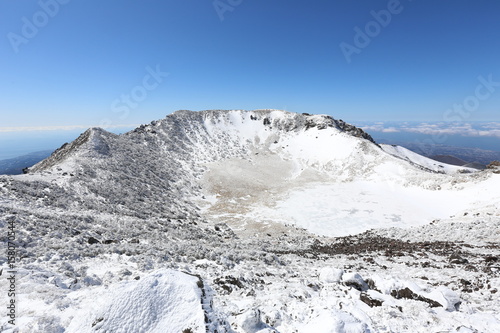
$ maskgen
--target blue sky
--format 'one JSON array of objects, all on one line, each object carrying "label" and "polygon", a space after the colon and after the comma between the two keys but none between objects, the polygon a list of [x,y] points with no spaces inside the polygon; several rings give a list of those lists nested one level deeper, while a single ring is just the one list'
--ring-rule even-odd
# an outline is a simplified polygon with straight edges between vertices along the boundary
[{"label": "blue sky", "polygon": [[[70,126],[113,126],[148,123],[176,110],[277,108],[295,112],[325,113],[349,122],[414,120],[421,121],[500,121],[500,1],[492,0],[413,0],[389,1],[323,0],[313,1],[267,0],[141,0],[100,1],[63,0],[20,1],[0,0],[0,131],[13,131]],[[348,50],[357,49],[346,56],[346,44]]]}]

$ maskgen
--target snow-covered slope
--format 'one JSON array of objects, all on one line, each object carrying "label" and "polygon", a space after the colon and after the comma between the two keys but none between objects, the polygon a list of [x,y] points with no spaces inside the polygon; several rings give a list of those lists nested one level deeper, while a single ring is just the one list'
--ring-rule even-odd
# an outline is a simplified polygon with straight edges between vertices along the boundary
[{"label": "snow-covered slope", "polygon": [[[399,147],[379,146],[363,131],[328,116],[299,114],[273,110],[251,111],[207,111],[201,112],[181,111],[122,136],[116,136],[99,129],[90,129],[74,142],[62,147],[49,158],[30,169],[35,178],[44,173],[65,189],[80,198],[82,205],[97,207],[102,211],[116,210],[132,216],[143,215],[145,211],[161,216],[184,215],[197,210],[193,203],[202,208],[208,220],[221,220],[228,223],[233,229],[253,232],[275,222],[292,223],[322,235],[341,236],[387,226],[405,227],[425,224],[434,219],[447,217],[478,203],[470,198],[489,200],[488,195],[477,194],[478,190],[460,191],[450,183],[450,176],[430,176],[427,170],[451,174],[472,169],[443,165]],[[163,202],[162,207],[149,208],[149,203],[130,201],[137,193],[156,202]],[[436,189],[442,189],[447,195],[439,194]],[[234,209],[238,214],[227,214]],[[107,187],[100,186],[104,179]],[[188,203],[183,198],[193,198]],[[312,196],[318,200],[306,200]],[[435,199],[446,196],[446,200]]]},{"label": "snow-covered slope", "polygon": [[[29,170],[27,175],[0,178],[0,228],[16,227],[18,304],[16,327],[28,332],[158,332],[404,332],[433,331],[492,332],[500,328],[500,306],[494,297],[499,288],[498,243],[500,226],[499,195],[500,176],[492,171],[461,173],[462,168],[440,166],[401,148],[377,145],[366,132],[328,116],[291,113],[277,110],[233,111],[214,110],[198,112],[180,111],[119,136],[100,129],[90,129]],[[0,324],[1,331],[14,332],[6,317]],[[0,303],[10,302],[6,293],[0,293]],[[0,279],[0,290],[6,290],[8,280]],[[7,257],[0,254],[2,268],[7,264]]]},{"label": "snow-covered slope", "polygon": [[439,162],[429,158],[423,156],[413,152],[403,147],[395,145],[391,145],[381,144],[381,148],[385,151],[390,154],[427,169],[437,172],[452,174],[453,173],[463,173],[474,172],[478,170],[476,169],[452,165]]}]

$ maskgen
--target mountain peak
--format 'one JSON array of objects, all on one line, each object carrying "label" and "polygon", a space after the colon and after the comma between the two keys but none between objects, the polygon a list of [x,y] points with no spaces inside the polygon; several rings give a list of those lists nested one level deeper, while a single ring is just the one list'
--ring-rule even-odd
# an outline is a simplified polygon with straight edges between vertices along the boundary
[{"label": "mountain peak", "polygon": [[[179,110],[167,116],[164,121],[174,119],[177,121],[195,120],[196,119],[205,121],[210,120],[213,122],[225,122],[234,125],[248,121],[261,121],[265,126],[274,127],[283,131],[306,130],[313,128],[321,130],[328,128],[335,128],[350,135],[368,140],[375,144],[375,140],[367,133],[360,128],[347,123],[340,119],[335,119],[328,115],[317,115],[306,113],[296,113],[283,110],[273,109],[267,109],[245,110],[233,109],[235,110],[205,110],[201,111]],[[159,122],[154,122],[151,124],[156,124]]]},{"label": "mountain peak", "polygon": [[[0,225],[15,232],[20,268],[25,267],[31,272],[19,280],[29,302],[19,318],[20,330],[88,332],[103,330],[186,332],[272,331],[289,332],[297,328],[304,332],[331,330],[332,325],[354,331],[401,331],[402,325],[433,331],[458,326],[481,332],[499,331],[500,322],[494,315],[500,308],[491,286],[479,282],[489,279],[493,282],[497,275],[492,266],[498,258],[498,231],[500,178],[493,171],[461,174],[462,167],[449,167],[398,147],[373,144],[362,130],[326,115],[297,114],[278,110],[212,110],[196,112],[183,110],[122,135],[115,135],[98,128],[90,128],[74,141],[64,145],[45,160],[31,169],[40,173],[0,178]],[[56,302],[48,302],[40,289],[57,296]],[[380,305],[398,312],[381,317]],[[457,277],[457,270],[465,264],[474,268]],[[139,313],[141,320],[128,320]]]},{"label": "mountain peak", "polygon": [[38,163],[26,171],[30,173],[46,170],[53,167],[58,164],[62,163],[70,157],[79,154],[84,154],[91,156],[108,155],[110,151],[107,141],[111,138],[117,137],[117,135],[98,127],[92,127],[83,132],[79,137],[70,143],[65,143],[51,154],[48,158]]},{"label": "mountain peak", "polygon": [[[319,131],[330,129],[337,133],[341,132],[354,137],[364,139],[376,144],[372,137],[361,129],[340,120],[335,119],[328,115],[314,115],[306,113],[299,114],[282,110],[270,109],[258,109],[256,110],[207,110],[201,111],[179,110],[167,116],[163,119],[154,121],[147,125],[142,125],[123,136],[113,134],[101,128],[94,127],[87,130],[71,143],[67,143],[58,149],[48,158],[28,169],[29,173],[47,170],[65,161],[70,157],[83,157],[78,163],[87,163],[90,159],[107,157],[112,154],[111,143],[122,140],[118,145],[136,143],[139,150],[138,154],[148,154],[143,150],[146,146],[150,149],[163,149],[160,147],[171,147],[167,149],[178,150],[200,140],[205,148],[202,154],[208,154],[208,151],[220,151],[220,144],[233,143],[234,147],[227,147],[228,151],[237,150],[244,146],[246,141],[250,140],[258,146],[266,142],[267,147],[284,135],[301,135],[302,132]],[[219,142],[220,135],[226,137],[225,141]]]}]

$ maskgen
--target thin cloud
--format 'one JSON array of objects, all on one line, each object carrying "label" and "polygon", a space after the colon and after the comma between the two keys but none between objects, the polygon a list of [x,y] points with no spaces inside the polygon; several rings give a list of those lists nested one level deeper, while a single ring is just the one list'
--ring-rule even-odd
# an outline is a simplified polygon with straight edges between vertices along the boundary
[{"label": "thin cloud", "polygon": [[363,130],[368,132],[372,131],[377,132],[382,132],[384,128],[383,123],[382,124],[368,125],[364,126],[360,126]]},{"label": "thin cloud", "polygon": [[366,126],[362,126],[363,130],[370,132],[395,133],[396,132],[405,132],[429,135],[441,135],[445,134],[450,135],[458,135],[472,137],[496,137],[500,138],[500,123],[494,122],[471,124],[473,123],[429,123],[427,122],[410,124],[406,122],[400,124],[396,124],[392,122],[387,126],[383,123],[378,122]]},{"label": "thin cloud", "polygon": [[400,130],[394,127],[390,127],[388,128],[384,128],[382,131],[382,132],[387,133],[393,133],[400,132]]}]

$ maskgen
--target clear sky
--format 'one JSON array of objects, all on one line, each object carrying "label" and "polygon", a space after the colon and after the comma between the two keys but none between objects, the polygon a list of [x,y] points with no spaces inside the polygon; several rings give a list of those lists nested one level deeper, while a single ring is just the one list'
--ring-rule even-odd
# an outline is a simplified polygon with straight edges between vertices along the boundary
[{"label": "clear sky", "polygon": [[321,0],[313,1],[273,0],[106,0],[57,0],[23,1],[0,0],[0,129],[72,126],[112,126],[147,123],[179,109],[243,109],[274,108],[297,112],[326,113],[346,121],[375,120],[464,121],[485,120],[500,121],[500,0],[408,0],[394,1]]}]

